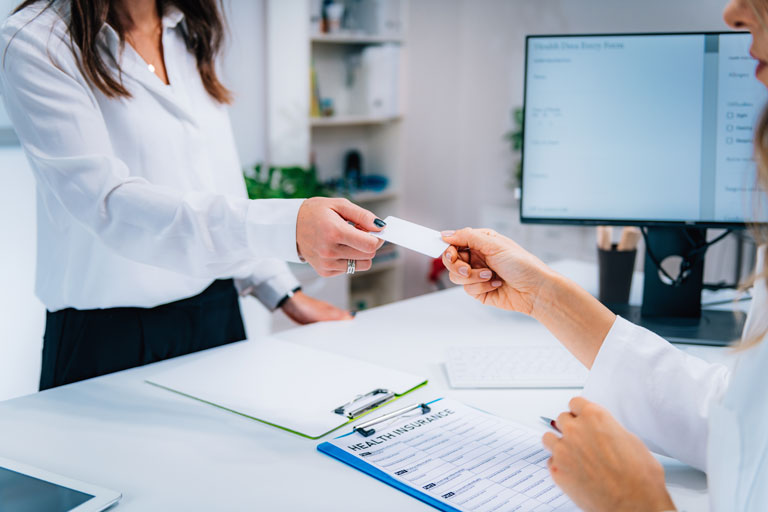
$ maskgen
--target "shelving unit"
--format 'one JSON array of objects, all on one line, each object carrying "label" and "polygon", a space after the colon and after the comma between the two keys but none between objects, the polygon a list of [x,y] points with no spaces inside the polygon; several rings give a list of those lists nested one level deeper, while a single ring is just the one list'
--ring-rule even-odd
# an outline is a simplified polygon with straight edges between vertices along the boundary
[{"label": "shelving unit", "polygon": [[[357,0],[357,7],[362,2],[371,2],[371,9],[390,9],[386,15],[399,18],[387,26],[397,26],[400,31],[383,33],[314,33],[310,19],[318,16],[321,2],[314,0],[291,2],[267,0],[268,120],[269,158],[272,165],[315,165],[320,180],[339,179],[343,174],[344,157],[348,151],[355,150],[362,154],[363,174],[387,176],[388,186],[382,191],[360,190],[344,196],[382,217],[399,213],[401,196],[399,189],[403,163],[403,135],[404,101],[402,84],[406,46],[405,0]],[[393,302],[403,297],[403,257],[393,246],[375,259],[371,270],[345,277],[348,292],[344,306],[357,310]],[[372,107],[370,85],[370,58],[378,52],[387,52],[388,63],[394,67],[392,92],[383,108]],[[316,75],[320,98],[331,98],[334,114],[327,117],[311,117],[312,68]],[[383,48],[367,52],[372,47]],[[333,302],[333,298],[319,297]]]},{"label": "shelving unit", "polygon": [[399,196],[398,191],[389,189],[381,192],[360,192],[354,193],[348,198],[353,202],[360,205],[378,203],[384,201],[396,200]]},{"label": "shelving unit", "polygon": [[340,115],[342,116],[319,117],[310,117],[310,125],[313,127],[332,127],[355,126],[364,126],[384,124],[401,120],[400,116],[378,117],[372,117],[357,115]]},{"label": "shelving unit", "polygon": [[393,43],[398,44],[403,43],[403,39],[399,37],[375,36],[363,35],[331,34],[316,34],[311,37],[311,43],[328,44],[359,44],[363,45],[370,44],[376,44]]}]

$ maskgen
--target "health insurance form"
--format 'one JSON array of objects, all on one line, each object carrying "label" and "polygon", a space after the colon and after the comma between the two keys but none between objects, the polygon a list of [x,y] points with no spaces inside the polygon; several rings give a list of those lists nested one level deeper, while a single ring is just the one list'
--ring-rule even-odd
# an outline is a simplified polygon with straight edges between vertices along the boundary
[{"label": "health insurance form", "polygon": [[542,446],[539,432],[475,409],[449,398],[431,403],[429,413],[401,417],[367,437],[354,433],[334,440],[329,443],[358,460],[351,464],[365,471],[367,465],[373,466],[404,486],[410,487],[458,510],[484,512],[570,511],[578,509],[553,482],[547,467],[548,453]]}]

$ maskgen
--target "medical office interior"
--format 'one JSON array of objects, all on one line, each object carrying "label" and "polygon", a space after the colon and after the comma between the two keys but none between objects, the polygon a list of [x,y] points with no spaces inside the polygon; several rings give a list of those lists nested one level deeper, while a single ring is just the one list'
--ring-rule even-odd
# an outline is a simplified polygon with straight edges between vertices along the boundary
[{"label": "medical office interior", "polygon": [[[629,303],[640,306],[649,262],[638,222],[624,230],[620,219],[643,219],[641,194],[649,190],[642,170],[621,179],[637,181],[637,196],[625,188],[620,196],[605,196],[605,211],[619,213],[609,229],[596,222],[559,222],[561,216],[544,213],[556,201],[524,178],[523,151],[547,163],[546,150],[523,138],[523,126],[538,134],[560,122],[561,112],[530,106],[539,99],[536,82],[526,82],[526,45],[548,45],[550,39],[526,40],[531,35],[559,36],[601,34],[716,33],[731,31],[723,20],[724,0],[283,0],[223,0],[228,32],[219,68],[223,83],[235,93],[228,111],[250,198],[345,197],[383,219],[393,216],[439,231],[466,227],[489,228],[508,237],[597,296],[606,284],[604,252],[627,235],[634,255],[624,276]],[[512,367],[557,378],[558,370],[583,379],[571,360],[531,360],[536,369],[522,369],[523,362],[492,366],[494,356],[470,349],[505,345],[501,337],[484,337],[483,323],[496,334],[510,316],[509,337],[528,348],[544,337],[551,347],[555,339],[529,318],[476,304],[450,280],[440,255],[428,256],[390,242],[378,251],[370,270],[323,278],[307,264],[289,264],[305,293],[356,314],[352,321],[299,327],[280,311],[272,313],[252,298],[239,298],[249,344],[272,338],[318,351],[318,362],[328,353],[425,377],[418,404],[444,396],[535,428],[540,415],[556,417],[580,391],[579,385],[514,382],[514,376],[495,375],[497,386],[473,382],[483,370],[467,370],[476,360],[500,373]],[[89,467],[33,449],[28,459],[23,448],[0,439],[0,455],[123,493],[115,510],[171,510],[176,502],[198,510],[426,510],[444,505],[399,492],[318,452],[314,445],[346,433],[352,425],[294,439],[301,425],[282,430],[237,411],[237,397],[202,397],[211,404],[223,399],[219,408],[168,392],[180,372],[152,387],[153,371],[145,369],[132,385],[161,400],[153,408],[168,406],[181,418],[174,427],[147,411],[146,423],[164,429],[206,430],[211,443],[217,436],[248,440],[243,449],[270,442],[276,451],[255,456],[259,468],[267,459],[277,470],[247,468],[252,460],[232,443],[201,476],[232,463],[245,474],[220,478],[219,504],[201,489],[186,494],[193,465],[217,454],[197,455],[193,462],[168,461],[157,451],[158,467],[176,474],[150,492],[111,466],[98,467],[99,455],[85,455]],[[28,421],[47,421],[34,402],[24,403],[38,393],[46,306],[35,296],[37,225],[35,179],[5,111],[0,111],[0,360],[0,431],[20,433],[22,420],[2,420],[29,411]],[[754,270],[756,245],[748,229],[724,225],[707,228],[708,241],[724,236],[706,250],[701,303],[742,311],[749,304],[734,288]],[[683,463],[664,458],[668,487],[681,510],[708,510],[706,477]],[[617,147],[595,148],[589,130],[607,133],[587,117],[566,127],[579,132],[584,155],[597,151],[613,154]],[[733,355],[725,346],[705,346],[691,341],[677,346],[708,361],[730,360]],[[73,409],[94,416],[93,443],[109,445],[110,418],[79,403]],[[674,199],[700,193],[685,178],[671,174],[658,194]],[[405,396],[367,417],[390,412],[416,401]],[[571,176],[572,192],[605,185]],[[179,392],[192,396],[216,377],[200,375],[199,382]],[[453,320],[452,300],[478,314]],[[286,493],[288,472],[304,486],[302,493]],[[326,501],[333,493],[350,496],[359,507]],[[521,222],[521,200],[543,205],[522,211],[537,222]],[[0,0],[0,14],[7,15],[19,1]],[[686,221],[683,206],[661,214]],[[610,213],[585,214],[574,218],[611,220]],[[667,129],[638,114],[648,131]],[[674,142],[644,149],[649,153],[669,151]],[[125,375],[111,385],[121,401]],[[84,424],[63,420],[62,429],[88,429]],[[617,65],[617,74],[632,68],[631,56]],[[135,433],[152,437],[138,418]],[[105,407],[106,395],[99,395],[92,407]],[[528,74],[536,61],[529,46]],[[190,450],[217,451],[199,444]],[[158,435],[171,445],[169,431]],[[638,210],[622,214],[622,204]],[[242,497],[229,492],[242,485]],[[116,458],[131,456],[118,448]],[[718,50],[729,47],[721,37]],[[250,486],[245,477],[259,478]],[[575,85],[574,97],[584,92]]]}]

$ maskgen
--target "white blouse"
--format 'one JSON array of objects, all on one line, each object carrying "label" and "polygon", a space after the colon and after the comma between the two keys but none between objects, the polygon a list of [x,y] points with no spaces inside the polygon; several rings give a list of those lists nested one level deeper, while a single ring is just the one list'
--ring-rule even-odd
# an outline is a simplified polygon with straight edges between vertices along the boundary
[{"label": "white blouse", "polygon": [[116,61],[120,65],[122,81],[133,97],[109,99],[84,78],[73,55],[65,22],[69,2],[57,2],[51,10],[34,5],[10,17],[0,28],[0,55],[5,55],[0,70],[0,92],[36,178],[38,230],[36,292],[50,312],[69,307],[84,309],[128,306],[151,307],[196,295],[217,278],[240,277],[239,288],[253,290],[270,307],[297,283],[284,261],[298,261],[295,232],[300,200],[248,200],[226,107],[213,100],[203,87],[193,55],[186,48],[183,14],[171,9],[163,18],[162,43],[170,85],[164,85],[128,43],[121,50],[117,33],[105,24],[98,36],[104,62],[117,75]]},{"label": "white blouse", "polygon": [[[585,397],[606,407],[625,427],[639,436],[652,451],[673,457],[707,472],[712,511],[768,511],[768,339],[741,353],[733,374],[723,365],[708,363],[683,352],[653,333],[619,317],[608,334],[595,360],[583,393]],[[768,295],[764,279],[754,285],[752,304],[744,334],[747,338],[764,332],[768,324]],[[763,268],[764,248],[758,254],[758,268]]]}]

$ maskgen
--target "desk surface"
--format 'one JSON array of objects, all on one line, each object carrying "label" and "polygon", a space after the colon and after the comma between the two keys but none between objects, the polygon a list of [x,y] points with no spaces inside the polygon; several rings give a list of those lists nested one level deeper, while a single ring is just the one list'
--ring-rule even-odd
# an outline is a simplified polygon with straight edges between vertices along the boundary
[{"label": "desk surface", "polygon": [[[144,379],[156,372],[194,358],[207,356],[202,352],[0,403],[0,455],[94,484],[121,491],[124,497],[116,510],[361,510],[426,511],[429,506],[315,451],[317,443],[145,384]],[[448,396],[539,429],[538,415],[555,416],[564,409],[576,390],[450,390],[442,365],[447,347],[454,345],[505,345],[535,340],[545,343],[557,343],[551,335],[534,321],[524,316],[481,306],[457,288],[362,312],[355,321],[302,327],[277,334],[278,338],[427,376],[431,384],[413,394],[405,403]],[[708,510],[705,475],[670,459],[663,459],[671,493],[681,509]],[[572,263],[558,266],[561,271],[588,285],[594,281],[594,267]],[[707,359],[722,359],[724,350],[710,347],[689,348]]]}]

